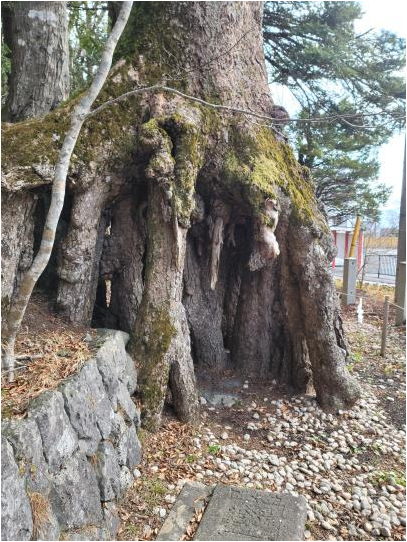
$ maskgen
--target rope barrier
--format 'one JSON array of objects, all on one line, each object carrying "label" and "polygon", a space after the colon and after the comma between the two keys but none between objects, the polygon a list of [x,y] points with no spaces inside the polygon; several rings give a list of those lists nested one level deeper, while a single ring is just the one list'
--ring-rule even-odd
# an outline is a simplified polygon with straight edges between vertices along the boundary
[{"label": "rope barrier", "polygon": [[[405,307],[400,306],[395,303],[389,301],[389,305],[393,305],[395,307],[400,309],[401,310],[405,310]],[[351,297],[351,294],[348,294],[344,292],[337,292],[339,296],[342,296]],[[356,296],[355,299],[364,299],[363,295],[358,298]]]},{"label": "rope barrier", "polygon": [[405,307],[402,307],[394,303],[389,301],[389,304],[395,306],[395,307],[400,309],[401,310],[405,310]]}]

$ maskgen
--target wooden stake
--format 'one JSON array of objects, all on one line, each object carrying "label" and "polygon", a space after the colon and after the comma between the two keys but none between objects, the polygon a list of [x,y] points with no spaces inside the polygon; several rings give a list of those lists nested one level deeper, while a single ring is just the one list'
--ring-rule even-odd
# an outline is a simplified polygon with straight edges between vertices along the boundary
[{"label": "wooden stake", "polygon": [[384,309],[383,321],[382,332],[381,348],[380,355],[383,357],[385,357],[386,344],[387,336],[388,314],[389,312],[389,296],[385,296]]}]

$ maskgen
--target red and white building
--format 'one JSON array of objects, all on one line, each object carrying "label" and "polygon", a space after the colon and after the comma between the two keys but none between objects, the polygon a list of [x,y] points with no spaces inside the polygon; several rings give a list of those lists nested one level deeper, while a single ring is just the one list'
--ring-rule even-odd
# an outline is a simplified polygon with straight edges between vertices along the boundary
[{"label": "red and white building", "polygon": [[[349,219],[339,225],[331,225],[330,227],[334,240],[335,245],[337,248],[337,255],[332,264],[332,268],[344,266],[344,258],[348,257],[353,235],[354,226]],[[355,249],[355,253],[354,255],[357,259],[357,263],[358,269],[360,269],[363,261],[364,243],[364,236],[362,230],[360,230]]]}]

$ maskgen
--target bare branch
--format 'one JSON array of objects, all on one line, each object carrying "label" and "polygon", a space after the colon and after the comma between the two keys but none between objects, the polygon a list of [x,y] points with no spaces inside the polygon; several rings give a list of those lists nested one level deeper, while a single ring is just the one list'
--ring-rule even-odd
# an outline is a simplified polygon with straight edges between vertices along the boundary
[{"label": "bare branch", "polygon": [[[149,86],[137,88],[104,103],[87,114],[86,118],[91,117],[103,110],[130,97],[146,92],[156,92],[158,91],[171,93],[213,109],[246,115],[262,120],[277,124],[281,122],[280,119],[267,115],[236,107],[212,103],[197,97],[187,94],[168,86],[160,84],[156,84]],[[373,116],[391,113],[383,111],[366,115],[360,114],[344,114],[332,115],[319,118],[316,117],[307,119],[299,118],[284,119],[284,123],[289,122],[297,122],[320,123],[327,121],[338,120],[342,120],[351,126],[357,128],[372,128],[372,126],[360,125],[355,125],[344,119],[349,118],[356,118],[366,116]],[[283,137],[286,137],[280,132],[270,125],[274,132]],[[397,116],[390,120],[398,120],[405,117]]]}]

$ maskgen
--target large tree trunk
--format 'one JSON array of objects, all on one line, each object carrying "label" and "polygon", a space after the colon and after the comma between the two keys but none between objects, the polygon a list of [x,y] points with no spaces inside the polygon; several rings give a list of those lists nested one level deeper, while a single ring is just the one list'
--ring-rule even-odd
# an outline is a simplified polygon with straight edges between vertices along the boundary
[{"label": "large tree trunk", "polygon": [[[91,155],[98,171],[114,170],[118,163],[125,180],[116,201],[99,200],[93,222],[81,211],[77,233],[82,237],[91,225],[93,247],[100,213],[108,213],[112,221],[107,228],[100,268],[98,297],[103,306],[106,280],[111,281],[110,306],[105,305],[106,317],[131,333],[130,350],[140,370],[139,384],[145,426],[157,429],[169,384],[175,408],[183,420],[194,420],[197,402],[192,358],[204,370],[221,371],[228,367],[254,379],[276,378],[301,392],[315,388],[318,400],[325,408],[343,408],[352,405],[358,397],[358,389],[345,367],[347,351],[340,322],[336,292],[329,268],[332,245],[329,229],[317,206],[313,186],[284,140],[268,122],[261,125],[249,115],[226,113],[187,99],[186,94],[209,101],[271,115],[273,110],[263,58],[261,27],[262,7],[259,2],[137,2],[116,56],[125,58],[116,64],[104,93],[104,99],[165,79],[166,84],[184,92],[183,97],[167,91],[142,94],[111,106],[89,120],[76,152],[78,163],[89,164],[89,147],[96,138],[98,152]],[[76,308],[83,292],[96,291],[96,275],[89,281],[89,270],[98,268],[100,255],[96,249],[89,256],[90,261],[77,267],[82,271],[69,299]],[[5,178],[22,178],[7,161]],[[90,311],[87,307],[82,319],[89,322]],[[136,131],[136,143],[126,136]],[[52,127],[56,115],[49,115]]]},{"label": "large tree trunk", "polygon": [[187,226],[194,204],[193,194],[201,153],[197,125],[199,121],[194,114],[191,118],[170,115],[159,120],[153,119],[142,126],[139,141],[142,149],[149,157],[143,175],[148,186],[147,213],[147,245],[144,292],[135,323],[130,351],[134,356],[139,368],[140,393],[143,404],[143,418],[145,426],[152,430],[158,429],[170,374],[174,405],[180,418],[184,420],[192,420],[198,407],[188,327],[182,300],[183,272],[185,258]]},{"label": "large tree trunk", "polygon": [[109,220],[103,211],[109,202],[114,199],[123,183],[120,177],[114,174],[95,172],[88,185],[74,192],[69,228],[66,236],[61,243],[58,259],[58,269],[59,283],[57,295],[57,304],[59,311],[69,320],[76,323],[89,324],[92,318],[96,295],[99,273],[99,264]]},{"label": "large tree trunk", "polygon": [[99,283],[107,289],[107,285],[110,284],[110,300],[105,299],[109,294],[108,290],[101,301],[102,307],[96,307],[102,313],[101,320],[106,327],[116,328],[129,332],[134,328],[136,318],[143,294],[144,280],[143,276],[146,238],[146,218],[147,204],[144,193],[134,190],[125,191],[111,210],[110,230],[106,236],[102,256]]},{"label": "large tree trunk", "polygon": [[11,69],[6,107],[6,116],[8,121],[15,122],[25,119],[42,116],[52,110],[69,96],[69,58],[68,35],[68,20],[66,8],[66,2],[5,2],[2,8],[2,17],[5,41],[11,51]]}]

